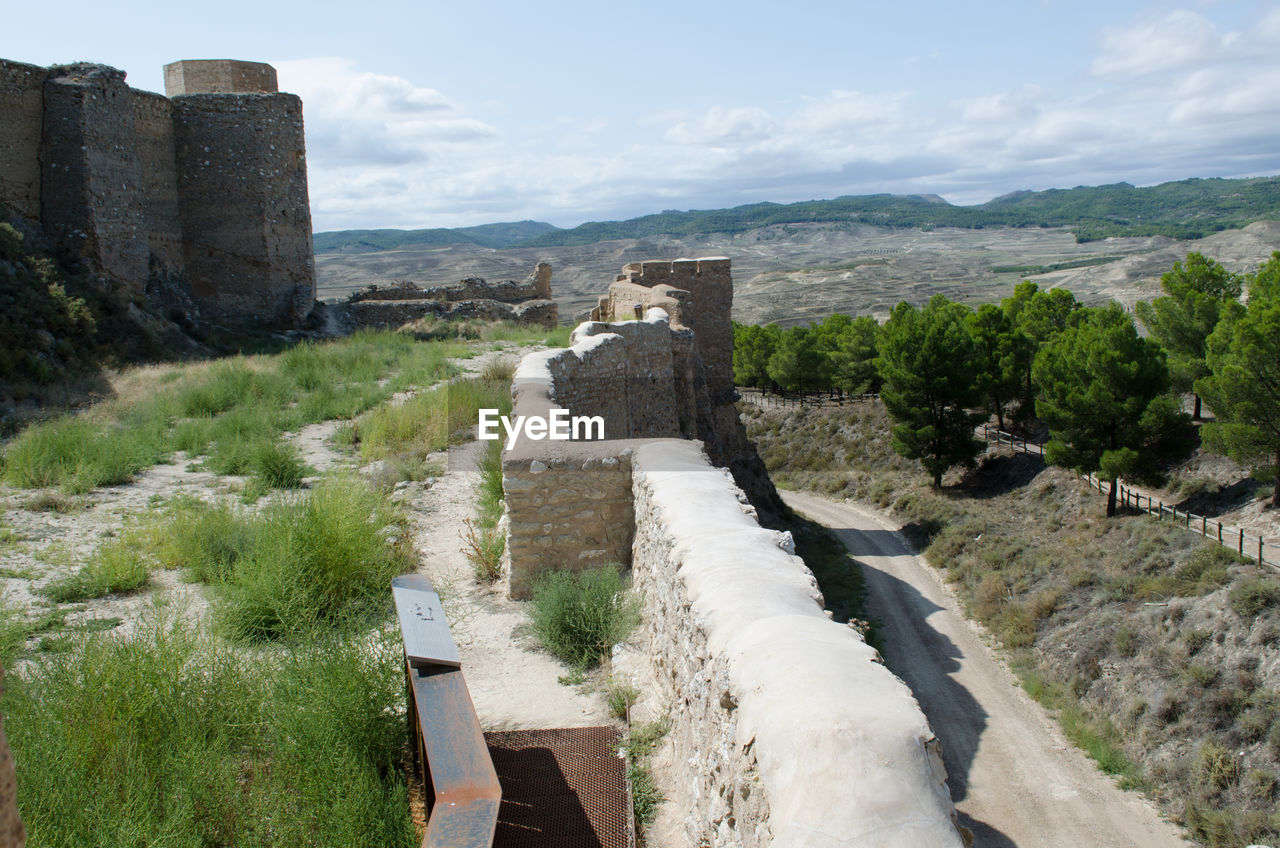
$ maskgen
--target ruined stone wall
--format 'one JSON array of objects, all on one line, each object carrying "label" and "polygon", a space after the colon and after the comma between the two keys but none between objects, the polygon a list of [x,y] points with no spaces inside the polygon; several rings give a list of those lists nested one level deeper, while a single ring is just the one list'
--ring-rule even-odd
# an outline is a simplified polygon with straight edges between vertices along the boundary
[{"label": "ruined stone wall", "polygon": [[[233,324],[297,326],[316,302],[301,104],[296,96],[280,94],[190,94],[174,99],[129,88],[122,71],[102,65],[77,64],[46,69],[0,59],[0,204],[43,232],[58,253],[141,301],[145,295],[153,308],[180,306],[180,311]],[[176,63],[177,90],[252,90],[275,85],[274,70],[265,64],[219,61]]]},{"label": "ruined stone wall", "polygon": [[352,325],[392,330],[429,317],[447,321],[473,319],[488,321],[508,321],[554,328],[558,322],[558,306],[554,301],[542,300],[511,304],[489,299],[481,299],[452,302],[429,300],[378,300],[374,299],[345,304],[339,307]]},{"label": "ruined stone wall", "polygon": [[[662,702],[670,705],[675,768],[672,804],[684,813],[688,844],[709,848],[833,848],[837,846],[959,848],[965,843],[956,825],[937,742],[908,688],[888,671],[858,632],[825,616],[815,579],[795,553],[789,535],[761,528],[756,509],[728,471],[688,436],[691,430],[711,432],[721,452],[733,452],[742,428],[731,403],[715,402],[709,389],[723,379],[706,361],[731,360],[732,337],[696,317],[693,294],[701,285],[716,321],[729,322],[721,271],[727,279],[727,261],[710,260],[702,280],[696,263],[646,263],[634,270],[658,280],[692,281],[691,291],[616,282],[595,317],[624,317],[632,320],[586,322],[573,331],[571,348],[526,355],[513,376],[514,415],[548,416],[553,409],[604,417],[606,441],[521,441],[503,454],[508,576],[511,596],[526,598],[539,575],[550,569],[578,570],[608,560],[628,566],[643,600],[642,631]],[[667,312],[644,304],[661,300],[681,311],[683,326],[674,326]],[[637,320],[635,303],[648,311]],[[700,346],[703,331],[713,342]]]},{"label": "ruined stone wall", "polygon": [[629,567],[634,521],[632,509],[631,460],[634,448],[629,442],[577,443],[572,450],[559,450],[554,442],[534,459],[528,453],[503,458],[503,484],[507,510],[508,546],[504,556],[508,564],[509,593],[512,598],[528,598],[539,576],[547,570],[577,571],[610,562]]},{"label": "ruined stone wall", "polygon": [[176,161],[186,264],[192,292],[205,315],[221,321],[295,325],[311,310],[316,290],[301,101],[291,94],[194,94],[173,98]]},{"label": "ruined stone wall", "polygon": [[671,315],[673,325],[692,330],[713,403],[719,405],[733,400],[732,354],[732,292],[731,261],[723,256],[669,261],[649,261],[627,264],[592,317],[597,320],[623,320],[635,317],[635,304],[661,307]]},{"label": "ruined stone wall", "polygon": [[175,156],[172,102],[160,94],[134,90],[132,94],[132,104],[135,141],[140,167],[141,212],[147,240],[149,277],[169,280],[180,277],[185,269]]},{"label": "ruined stone wall", "polygon": [[372,284],[353,293],[340,308],[341,321],[360,326],[386,328],[396,328],[429,316],[445,320],[478,318],[493,321],[503,320],[554,327],[558,324],[558,307],[552,298],[551,287],[552,267],[543,261],[522,283],[507,280],[490,283],[481,278],[468,278],[453,284],[423,287],[412,281],[402,281],[389,286]]},{"label": "ruined stone wall", "polygon": [[415,281],[404,281],[389,285],[372,284],[351,294],[348,300],[354,302],[408,300],[429,300],[452,302],[478,299],[498,301],[504,303],[518,303],[531,300],[551,300],[551,266],[544,262],[538,264],[534,272],[523,281],[505,280],[490,282],[478,277],[466,278],[456,283],[437,286],[419,286]]},{"label": "ruined stone wall", "polygon": [[141,163],[135,142],[133,95],[122,71],[97,65],[71,65],[52,68],[45,81],[41,153],[41,224],[65,259],[86,261],[91,269],[121,282],[131,294],[143,294],[148,274],[148,241],[142,209]]},{"label": "ruined stone wall", "polygon": [[46,68],[0,59],[0,178],[0,202],[32,224],[40,219],[41,181],[39,158],[43,120],[43,92]]},{"label": "ruined stone wall", "polygon": [[604,561],[629,564],[632,536],[630,464],[631,451],[648,439],[680,436],[675,404],[671,332],[665,312],[655,309],[642,321],[581,324],[571,336],[571,347],[529,354],[520,362],[513,379],[513,416],[547,416],[552,408],[566,409],[571,416],[600,416],[604,422],[604,441],[555,442],[523,440],[503,455],[503,482],[506,500],[509,591],[513,597],[526,597],[541,572],[557,569],[577,570]]},{"label": "ruined stone wall", "polygon": [[958,831],[937,741],[911,692],[884,665],[856,631],[825,617],[815,579],[794,552],[789,535],[760,528],[744,495],[724,470],[711,467],[696,441],[662,440],[638,446],[633,457],[634,537],[632,579],[644,598],[643,629],[656,675],[671,706],[673,759],[683,770],[672,802],[684,813],[689,844],[708,847],[826,848],[830,846],[912,846],[916,848],[960,848],[965,843]]},{"label": "ruined stone wall", "polygon": [[675,437],[681,435],[675,406],[672,337],[666,313],[653,309],[644,320],[612,323],[588,322],[577,327],[571,337],[571,346],[566,352],[547,357],[546,362],[552,382],[552,396],[556,403],[574,415],[602,416],[605,421],[605,439]]}]

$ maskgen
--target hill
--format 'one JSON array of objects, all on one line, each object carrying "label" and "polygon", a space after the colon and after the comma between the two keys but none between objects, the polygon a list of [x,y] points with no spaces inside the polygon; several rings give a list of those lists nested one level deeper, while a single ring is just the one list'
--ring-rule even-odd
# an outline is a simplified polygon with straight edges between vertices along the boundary
[{"label": "hill", "polygon": [[318,252],[345,253],[358,253],[394,250],[406,247],[441,246],[471,244],[489,248],[503,248],[559,231],[556,227],[546,222],[527,221],[499,223],[460,228],[440,228],[409,230],[392,229],[348,230],[323,232],[314,234],[314,249]]},{"label": "hill", "polygon": [[865,195],[783,204],[765,202],[717,210],[666,211],[623,221],[589,222],[572,229],[549,231],[511,246],[534,247],[584,245],[606,240],[646,238],[661,235],[688,237],[716,233],[734,234],[772,225],[835,222],[906,228],[1070,227],[1079,243],[1115,236],[1165,236],[1181,239],[1201,238],[1210,233],[1243,226],[1259,220],[1280,218],[1280,176],[1244,179],[1192,179],[1140,188],[1124,183],[1102,186],[1015,192],[976,206],[955,206],[934,195]]}]

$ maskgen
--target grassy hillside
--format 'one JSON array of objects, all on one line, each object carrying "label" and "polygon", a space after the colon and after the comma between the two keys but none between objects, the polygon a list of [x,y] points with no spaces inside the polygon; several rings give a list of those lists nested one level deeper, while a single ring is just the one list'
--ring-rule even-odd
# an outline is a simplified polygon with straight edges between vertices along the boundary
[{"label": "grassy hillside", "polygon": [[410,230],[390,229],[329,231],[314,234],[314,249],[318,252],[341,252],[356,253],[392,250],[412,246],[440,246],[462,244],[475,244],[483,247],[498,248],[508,247],[559,230],[550,223],[527,221],[499,223],[452,229],[442,228]]},{"label": "grassy hillside", "polygon": [[976,206],[954,206],[934,196],[866,195],[786,204],[760,203],[719,210],[666,211],[624,221],[590,222],[572,229],[547,232],[516,245],[523,247],[582,245],[610,239],[637,238],[662,234],[684,236],[740,232],[774,224],[818,222],[842,222],[897,227],[1071,227],[1081,242],[1113,236],[1164,235],[1182,239],[1197,238],[1219,230],[1243,226],[1256,220],[1280,218],[1280,176],[1237,180],[1194,179],[1141,188],[1124,183],[1106,186],[1015,193]]},{"label": "grassy hillside", "polygon": [[775,409],[743,408],[748,431],[778,484],[863,501],[894,512],[917,547],[952,582],[969,615],[983,622],[1000,642],[1027,691],[1056,713],[1067,735],[1126,786],[1143,790],[1203,844],[1226,847],[1253,843],[1276,844],[1280,824],[1280,579],[1179,527],[1133,513],[1106,520],[1103,502],[1070,474],[1029,455],[993,453],[963,478],[954,472],[941,492],[930,491],[923,473],[889,449],[889,422],[879,402],[837,408]]}]

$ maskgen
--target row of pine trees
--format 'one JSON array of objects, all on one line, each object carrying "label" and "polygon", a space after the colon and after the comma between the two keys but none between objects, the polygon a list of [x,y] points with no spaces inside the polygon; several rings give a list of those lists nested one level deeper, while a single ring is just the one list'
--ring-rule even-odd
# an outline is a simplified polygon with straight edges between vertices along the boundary
[{"label": "row of pine trees", "polygon": [[[975,310],[937,295],[921,309],[902,301],[883,326],[870,317],[833,316],[807,327],[735,326],[733,370],[738,385],[797,391],[879,392],[893,422],[893,448],[905,457],[919,460],[937,487],[948,468],[972,465],[985,445],[974,436],[974,426],[994,416],[1003,430],[1007,421],[1024,428],[1048,427],[1045,457],[1051,463],[1112,480],[1107,515],[1115,514],[1115,480],[1159,484],[1164,469],[1193,451],[1203,402],[1214,414],[1198,431],[1205,447],[1254,467],[1258,476],[1275,476],[1274,505],[1280,507],[1280,255],[1278,251],[1254,273],[1240,276],[1198,253],[1191,253],[1161,277],[1163,296],[1134,309],[1150,335],[1141,336],[1132,316],[1117,304],[1086,308],[1065,288],[1042,290],[1027,280],[1000,304],[983,304]],[[1183,412],[1183,394],[1194,395],[1193,415]]]}]

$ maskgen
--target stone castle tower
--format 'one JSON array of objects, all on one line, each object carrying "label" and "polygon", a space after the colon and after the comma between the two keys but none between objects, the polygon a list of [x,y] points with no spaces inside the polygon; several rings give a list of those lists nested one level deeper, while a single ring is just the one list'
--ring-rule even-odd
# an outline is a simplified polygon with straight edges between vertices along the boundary
[{"label": "stone castle tower", "polygon": [[128,87],[124,72],[102,65],[81,64],[43,68],[0,59],[0,203],[8,213],[41,230],[64,259],[76,261],[159,308],[176,303],[195,305],[200,321],[292,328],[306,318],[316,298],[301,100],[297,96],[278,92],[275,70],[266,64],[225,60],[175,62],[165,67],[166,96]]}]

